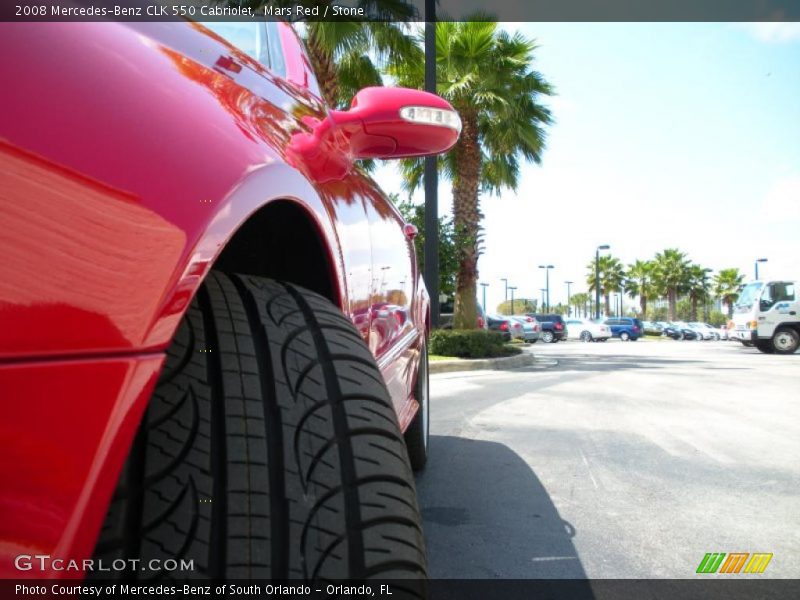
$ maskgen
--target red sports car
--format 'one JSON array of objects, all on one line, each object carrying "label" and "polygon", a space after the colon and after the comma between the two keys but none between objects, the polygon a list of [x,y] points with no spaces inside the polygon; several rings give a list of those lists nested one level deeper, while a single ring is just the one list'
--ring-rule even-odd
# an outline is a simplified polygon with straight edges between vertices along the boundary
[{"label": "red sports car", "polygon": [[410,157],[443,152],[456,143],[461,121],[446,101],[421,91],[392,88],[362,89],[347,112],[325,106],[301,43],[289,25],[278,23],[123,23],[0,24],[2,99],[0,121],[0,575],[13,578],[110,576],[143,580],[166,577],[347,579],[425,577],[425,553],[411,467],[420,468],[426,460],[428,411],[426,336],[429,301],[417,267],[412,239],[416,232],[354,162],[358,159]]}]

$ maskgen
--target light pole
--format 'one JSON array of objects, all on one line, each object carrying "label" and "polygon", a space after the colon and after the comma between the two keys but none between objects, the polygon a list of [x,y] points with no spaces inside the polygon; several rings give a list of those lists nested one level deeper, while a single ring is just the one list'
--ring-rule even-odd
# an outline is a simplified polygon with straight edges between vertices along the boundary
[{"label": "light pole", "polygon": [[545,296],[546,288],[540,288],[542,295],[541,303],[542,307],[541,312],[546,312],[545,308]]},{"label": "light pole", "polygon": [[506,278],[501,278],[501,281],[503,281],[505,286],[505,295],[504,300],[507,301],[508,301],[508,279]]},{"label": "light pole", "polygon": [[483,289],[482,292],[482,298],[483,302],[482,302],[484,314],[487,314],[486,307],[486,288],[490,285],[487,283],[480,283]]},{"label": "light pole", "polygon": [[758,258],[755,262],[755,281],[759,280],[759,268],[758,264],[760,263],[764,263],[768,262],[768,258]]},{"label": "light pole", "polygon": [[707,274],[714,270],[710,268],[704,268],[703,271],[702,281],[703,293],[703,319],[704,323],[708,322],[709,318],[708,303],[708,297],[706,281],[707,281]]},{"label": "light pole", "polygon": [[[431,298],[439,298],[438,211],[438,185],[437,156],[427,156],[424,163],[424,184],[425,206],[424,216],[425,228],[424,253],[424,280],[428,291]],[[436,69],[436,0],[425,0],[424,61],[424,86],[426,91],[433,93],[437,92]],[[438,327],[440,307],[438,303],[431,301],[430,312],[430,323],[433,328]]]},{"label": "light pole", "polygon": [[509,313],[513,316],[515,314],[514,309],[514,291],[518,288],[515,286],[509,286],[509,288],[508,288],[511,292],[511,313]]},{"label": "light pole", "polygon": [[571,316],[571,298],[570,287],[573,282],[571,281],[564,281],[567,286],[567,300],[568,316]]},{"label": "light pole", "polygon": [[599,254],[600,250],[606,250],[610,249],[610,245],[601,245],[596,248],[595,271],[595,319],[600,319],[600,285],[599,262]]},{"label": "light pole", "polygon": [[550,303],[549,292],[549,270],[555,267],[552,265],[539,265],[539,269],[545,269],[546,277],[546,300],[545,311],[549,310]]}]

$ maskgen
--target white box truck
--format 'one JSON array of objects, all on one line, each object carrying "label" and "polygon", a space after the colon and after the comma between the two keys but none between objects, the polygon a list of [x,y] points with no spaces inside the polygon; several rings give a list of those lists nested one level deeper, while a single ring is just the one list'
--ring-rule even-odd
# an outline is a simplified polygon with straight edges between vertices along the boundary
[{"label": "white box truck", "polygon": [[800,347],[800,298],[797,297],[799,280],[790,280],[756,281],[749,283],[743,287],[734,306],[734,317],[735,331],[732,335],[747,345],[753,345],[765,353],[792,354]]}]

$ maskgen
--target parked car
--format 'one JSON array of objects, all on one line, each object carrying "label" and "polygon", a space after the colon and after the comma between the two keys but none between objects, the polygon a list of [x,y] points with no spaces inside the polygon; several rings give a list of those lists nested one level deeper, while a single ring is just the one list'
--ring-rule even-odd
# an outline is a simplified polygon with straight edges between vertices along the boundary
[{"label": "parked car", "polygon": [[[450,149],[459,136],[459,117],[445,100],[421,91],[383,86],[358,91],[348,111],[326,106],[301,41],[288,23],[254,20],[234,23],[1,23],[0,72],[5,88],[0,116],[0,248],[4,257],[0,318],[0,398],[0,577],[21,577],[13,558],[27,551],[82,565],[93,556],[107,564],[124,555],[127,565],[178,556],[198,568],[185,576],[347,579],[423,577],[427,568],[412,469],[423,467],[428,447],[427,294],[416,264],[412,229],[373,180],[354,167],[354,160],[424,156]],[[60,576],[48,566],[25,571],[25,578]]]},{"label": "parked car", "polygon": [[564,320],[561,314],[549,314],[529,313],[525,315],[534,318],[540,323],[542,329],[541,336],[542,341],[549,343],[554,343],[567,338],[567,332]]},{"label": "parked car", "polygon": [[605,320],[605,323],[611,330],[613,337],[617,337],[623,341],[637,341],[644,333],[644,329],[641,321],[637,318],[621,317],[613,317]]},{"label": "parked car", "polygon": [[726,340],[726,342],[729,338],[729,334],[727,326],[723,324],[723,325],[718,326],[717,331],[720,337],[718,338],[721,340]]},{"label": "parked car", "polygon": [[720,335],[717,329],[708,324],[700,322],[689,322],[688,325],[702,335],[703,340],[720,340]]},{"label": "parked car", "polygon": [[523,329],[523,340],[527,343],[535,343],[541,338],[541,326],[537,320],[532,317],[526,315],[522,316],[513,316],[512,319],[520,323]]},{"label": "parked car", "polygon": [[[488,329],[491,331],[499,332],[503,334],[503,339],[509,342],[512,338],[514,327],[510,318],[497,315],[490,315],[487,317]],[[518,324],[521,331],[521,326],[518,322],[514,321],[517,326]]]},{"label": "parked car", "polygon": [[642,324],[645,335],[654,335],[659,336],[663,334],[664,327],[661,323],[657,322],[646,321],[642,321]]},{"label": "parked car", "polygon": [[[453,325],[454,309],[454,305],[452,301],[440,304],[439,325],[437,326],[441,329],[452,329]],[[476,328],[479,329],[488,330],[488,325],[482,305],[478,301],[477,308]]]},{"label": "parked car", "polygon": [[696,330],[690,328],[684,324],[682,325],[678,323],[668,322],[664,328],[663,332],[665,336],[669,337],[675,340],[697,340],[701,338]]},{"label": "parked car", "polygon": [[586,319],[568,318],[565,322],[567,330],[567,335],[568,339],[577,339],[585,342],[598,341],[606,341],[612,335],[609,327],[604,324],[599,323]]}]

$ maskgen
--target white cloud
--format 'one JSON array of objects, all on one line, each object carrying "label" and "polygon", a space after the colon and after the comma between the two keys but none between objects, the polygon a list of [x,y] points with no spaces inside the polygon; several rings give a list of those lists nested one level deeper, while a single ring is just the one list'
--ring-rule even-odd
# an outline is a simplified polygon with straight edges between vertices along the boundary
[{"label": "white cloud", "polygon": [[800,41],[800,23],[794,22],[760,22],[756,23],[749,23],[739,24],[738,26],[748,32],[759,41],[770,43],[783,43],[787,42]]}]

